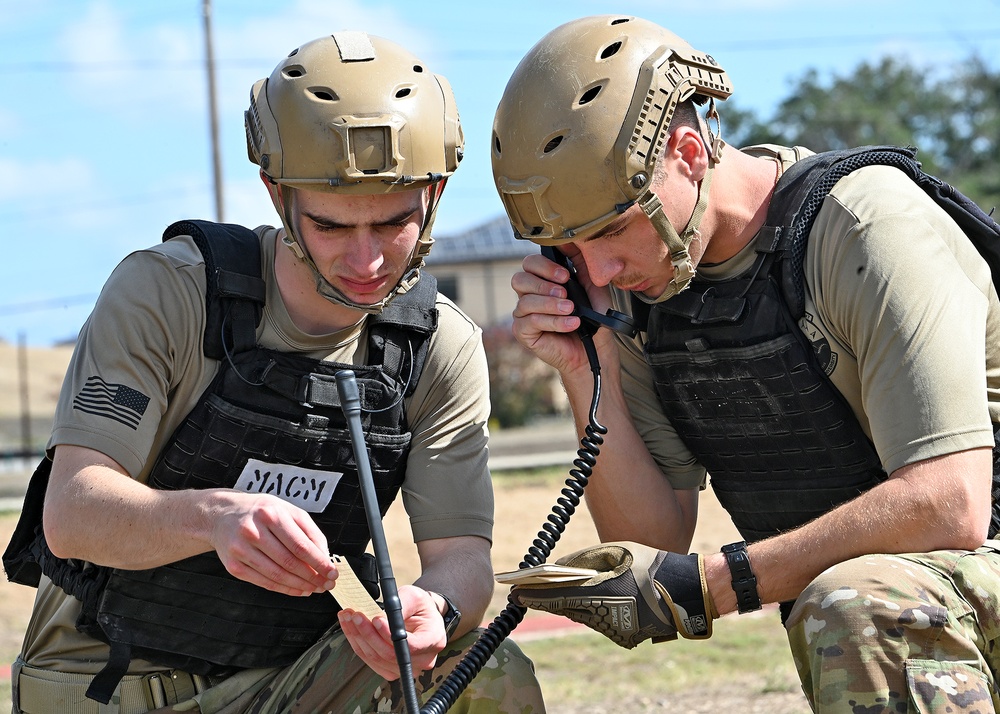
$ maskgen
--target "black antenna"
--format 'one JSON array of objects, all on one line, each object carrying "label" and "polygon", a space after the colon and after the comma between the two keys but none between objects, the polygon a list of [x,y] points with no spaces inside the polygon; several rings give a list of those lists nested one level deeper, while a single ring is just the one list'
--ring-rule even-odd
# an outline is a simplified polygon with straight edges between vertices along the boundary
[{"label": "black antenna", "polygon": [[350,370],[339,370],[335,376],[341,405],[347,421],[358,472],[359,481],[376,561],[385,610],[389,624],[396,657],[400,672],[400,681],[408,714],[418,714],[419,708],[414,681],[405,625],[391,564],[380,511],[378,506],[374,483],[360,416],[361,408],[358,387],[354,372]]}]

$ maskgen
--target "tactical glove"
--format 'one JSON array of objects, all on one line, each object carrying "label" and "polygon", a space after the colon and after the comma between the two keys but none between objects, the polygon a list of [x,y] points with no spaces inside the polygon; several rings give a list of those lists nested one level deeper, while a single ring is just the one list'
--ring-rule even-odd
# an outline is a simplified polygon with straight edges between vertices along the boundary
[{"label": "tactical glove", "polygon": [[713,617],[717,616],[705,581],[702,555],[682,555],[658,550],[632,542],[611,542],[573,553],[558,560],[557,564],[597,570],[598,574],[581,583],[573,584],[520,585],[512,589],[510,599],[524,607],[559,614],[596,630],[622,647],[632,648],[650,637],[655,642],[676,639],[678,632],[688,639],[705,639],[711,636]]}]

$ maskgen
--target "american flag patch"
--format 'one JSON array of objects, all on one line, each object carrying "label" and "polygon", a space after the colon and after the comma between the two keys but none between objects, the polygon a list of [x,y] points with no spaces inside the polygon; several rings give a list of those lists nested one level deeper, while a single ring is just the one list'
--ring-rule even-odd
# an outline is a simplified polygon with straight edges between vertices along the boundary
[{"label": "american flag patch", "polygon": [[96,375],[89,378],[73,402],[74,408],[86,413],[113,419],[135,430],[149,403],[149,397],[136,390],[124,385],[108,383]]}]

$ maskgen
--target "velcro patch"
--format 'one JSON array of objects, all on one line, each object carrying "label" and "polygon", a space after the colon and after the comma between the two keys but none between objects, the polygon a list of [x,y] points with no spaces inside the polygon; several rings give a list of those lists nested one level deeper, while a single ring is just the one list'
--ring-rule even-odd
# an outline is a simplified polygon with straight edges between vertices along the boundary
[{"label": "velcro patch", "polygon": [[271,464],[255,459],[249,459],[233,489],[250,493],[271,494],[310,513],[322,513],[328,505],[343,473],[314,470],[287,464]]}]

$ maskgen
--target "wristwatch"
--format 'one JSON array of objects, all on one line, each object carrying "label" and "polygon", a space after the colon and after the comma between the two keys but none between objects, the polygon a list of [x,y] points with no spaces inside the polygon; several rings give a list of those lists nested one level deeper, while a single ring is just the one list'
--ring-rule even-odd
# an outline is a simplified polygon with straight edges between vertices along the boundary
[{"label": "wristwatch", "polygon": [[761,602],[757,588],[757,580],[752,571],[745,541],[722,546],[721,552],[725,555],[732,579],[732,587],[736,594],[739,613],[743,614],[761,609]]},{"label": "wristwatch", "polygon": [[442,616],[446,632],[447,638],[450,641],[459,627],[461,621],[462,615],[450,598],[440,592],[436,593],[443,599],[446,605],[446,609]]}]

